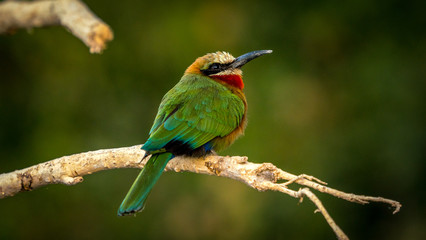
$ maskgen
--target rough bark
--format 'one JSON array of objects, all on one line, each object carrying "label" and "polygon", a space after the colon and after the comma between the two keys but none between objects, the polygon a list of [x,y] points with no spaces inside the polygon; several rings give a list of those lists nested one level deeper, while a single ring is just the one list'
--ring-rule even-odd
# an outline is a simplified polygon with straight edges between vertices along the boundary
[{"label": "rough bark", "polygon": [[[292,197],[302,200],[305,195],[316,205],[318,211],[322,214],[339,239],[349,239],[331,217],[321,202],[311,190],[312,189],[349,201],[361,204],[366,204],[372,202],[381,202],[391,205],[394,209],[394,214],[400,210],[401,204],[396,201],[384,198],[359,195],[344,192],[325,186],[326,183],[314,177],[303,174],[298,176],[284,171],[269,163],[252,163],[247,161],[247,157],[229,156],[225,157],[213,155],[201,158],[177,157],[171,160],[166,167],[166,171],[173,171],[177,172],[186,171],[203,174],[220,176],[238,180],[259,191],[265,191],[269,190],[282,192]],[[85,175],[104,170],[122,168],[143,168],[148,158],[141,162],[145,152],[140,149],[141,145],[111,149],[100,150],[66,156],[13,172],[0,174],[0,198],[10,197],[22,191],[29,191],[48,184],[61,184],[72,185],[82,182]],[[296,191],[287,187],[294,182],[305,187]],[[282,179],[286,181],[281,183]]]}]

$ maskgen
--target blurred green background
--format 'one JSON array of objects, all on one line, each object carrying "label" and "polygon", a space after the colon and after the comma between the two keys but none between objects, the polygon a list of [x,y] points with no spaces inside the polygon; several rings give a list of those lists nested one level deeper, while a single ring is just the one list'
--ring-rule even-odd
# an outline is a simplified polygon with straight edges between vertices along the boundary
[{"label": "blurred green background", "polygon": [[[291,173],[313,175],[327,182],[332,187],[349,192],[390,198],[403,202],[402,211],[396,215],[384,204],[357,205],[322,194],[318,194],[334,219],[351,239],[426,239],[425,141],[426,19],[424,15],[426,1],[366,0],[352,1],[119,1],[88,0],[87,5],[114,30],[115,38],[102,55],[90,55],[87,47],[61,27],[22,30],[11,36],[0,35],[0,172],[9,172],[62,156],[91,150],[136,145],[145,141],[162,96],[178,81],[186,68],[198,57],[210,52],[225,50],[236,56],[253,50],[273,49],[274,53],[256,60],[244,67],[246,93],[249,105],[249,124],[244,137],[239,139],[224,155],[247,155],[252,162],[270,162]],[[308,200],[298,205],[298,200],[277,192],[258,192],[234,180],[188,173],[165,173],[152,192],[145,210],[136,217],[118,218],[115,212],[137,174],[137,169],[120,169],[97,173],[86,177],[84,182],[75,186],[52,185],[0,200],[0,239],[98,239],[133,239],[137,238],[182,239],[335,239],[334,234],[320,214],[314,214],[315,207]]]}]

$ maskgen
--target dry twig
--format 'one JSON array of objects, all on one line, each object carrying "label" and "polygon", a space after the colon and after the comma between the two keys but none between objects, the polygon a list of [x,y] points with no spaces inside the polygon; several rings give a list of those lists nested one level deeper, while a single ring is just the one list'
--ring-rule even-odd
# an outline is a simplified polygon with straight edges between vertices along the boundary
[{"label": "dry twig", "polygon": [[45,1],[35,1],[31,2],[25,1],[5,1],[0,3],[0,34],[5,33],[12,32],[16,29],[23,28],[29,29],[35,27],[42,27],[47,26],[62,25],[89,47],[91,53],[99,53],[106,48],[106,43],[113,39],[113,33],[109,26],[92,13],[86,5],[78,0],[47,0]]},{"label": "dry twig", "polygon": [[[302,200],[305,195],[318,207],[316,211],[320,211],[339,239],[349,239],[333,220],[321,202],[310,189],[314,189],[355,203],[366,204],[370,202],[382,202],[390,205],[395,209],[394,214],[400,210],[401,204],[396,201],[379,197],[364,196],[347,193],[327,187],[325,183],[311,176],[305,175],[297,176],[286,172],[269,163],[256,164],[247,161],[247,157],[234,156],[235,157],[209,156],[204,159],[200,158],[177,157],[171,160],[166,167],[166,171],[187,171],[201,174],[214,175],[231,178],[242,182],[260,191],[272,190],[281,192]],[[49,184],[59,183],[69,185],[76,184],[83,181],[83,176],[99,171],[120,168],[142,168],[147,160],[140,162],[145,152],[140,149],[141,145],[136,146],[94,151],[66,156],[20,170],[9,173],[0,174],[0,198],[10,197],[22,191],[28,191]],[[296,183],[309,188],[305,188],[295,191],[288,188],[289,183]],[[284,183],[279,183],[280,180],[288,180]]]}]

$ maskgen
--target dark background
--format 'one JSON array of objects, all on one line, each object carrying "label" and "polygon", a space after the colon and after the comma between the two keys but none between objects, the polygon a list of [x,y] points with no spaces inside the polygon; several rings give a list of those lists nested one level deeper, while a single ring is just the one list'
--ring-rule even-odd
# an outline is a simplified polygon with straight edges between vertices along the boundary
[{"label": "dark background", "polygon": [[[179,79],[186,68],[198,57],[210,52],[225,50],[236,56],[253,50],[274,49],[273,54],[259,58],[243,68],[249,109],[249,124],[245,135],[221,155],[247,155],[252,162],[270,162],[291,173],[313,175],[329,183],[331,187],[349,192],[391,198],[403,203],[402,211],[394,216],[387,205],[375,203],[363,206],[318,193],[334,219],[352,239],[426,239],[425,148],[425,108],[426,44],[425,1],[331,1],[110,1],[88,0],[88,6],[114,30],[115,38],[102,55],[90,55],[87,47],[61,27],[22,30],[11,36],[0,36],[0,172],[9,172],[66,155],[93,150],[141,144],[145,141],[162,97]],[[84,182],[75,186],[53,185],[0,200],[0,239],[94,238],[115,239],[155,238],[189,239],[335,239],[334,234],[320,214],[314,214],[315,207],[308,200],[298,205],[298,200],[277,192],[258,192],[234,180],[188,173],[165,173],[152,192],[145,210],[136,217],[118,218],[116,210],[137,174],[137,169],[118,169],[86,176]]]}]

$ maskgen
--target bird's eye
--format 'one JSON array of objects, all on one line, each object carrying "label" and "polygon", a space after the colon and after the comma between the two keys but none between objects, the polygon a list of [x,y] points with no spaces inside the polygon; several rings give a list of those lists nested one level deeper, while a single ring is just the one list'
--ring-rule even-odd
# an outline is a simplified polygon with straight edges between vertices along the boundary
[{"label": "bird's eye", "polygon": [[209,75],[216,74],[226,69],[226,65],[225,64],[217,63],[211,63],[208,67],[207,69],[201,70],[205,75]]},{"label": "bird's eye", "polygon": [[216,63],[212,63],[214,64],[211,64],[209,68],[212,70],[216,70],[220,68],[220,64]]}]

